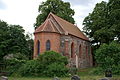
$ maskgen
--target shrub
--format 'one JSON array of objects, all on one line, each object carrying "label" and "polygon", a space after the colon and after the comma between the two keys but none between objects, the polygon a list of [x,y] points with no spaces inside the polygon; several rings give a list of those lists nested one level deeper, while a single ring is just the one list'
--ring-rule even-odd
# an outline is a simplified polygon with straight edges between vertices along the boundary
[{"label": "shrub", "polygon": [[13,59],[7,59],[9,60],[5,60],[5,62],[4,62],[6,67],[5,71],[6,70],[9,74],[10,75],[17,71],[21,66],[23,64],[27,61],[23,60]]},{"label": "shrub", "polygon": [[43,76],[41,77],[45,76],[47,77],[60,76],[67,76],[68,70],[65,66],[68,62],[67,63],[67,58],[64,56],[60,55],[60,53],[57,53],[53,51],[48,51],[44,53],[39,56],[38,59],[29,61],[25,64],[19,69],[19,74],[22,76]]},{"label": "shrub", "polygon": [[63,77],[68,76],[68,69],[64,66],[66,65],[59,63],[61,64],[57,63],[53,63],[53,64],[48,65],[47,69],[48,67],[48,70],[46,70],[46,76],[52,77],[55,76]]},{"label": "shrub", "polygon": [[108,44],[110,45],[106,44],[102,44],[98,50],[96,50],[95,57],[98,64],[100,68],[104,69],[102,70],[104,71],[108,69],[111,69],[113,74],[120,74],[120,44],[116,42],[111,42],[113,43]]},{"label": "shrub", "polygon": [[32,75],[36,76],[43,71],[41,71],[41,66],[37,60],[29,60],[31,61],[27,61],[24,65],[23,63],[22,67],[20,67],[18,71],[21,76],[32,76]]},{"label": "shrub", "polygon": [[37,60],[38,60],[44,64],[44,65],[48,65],[54,63],[62,63],[66,65],[67,63],[68,65],[68,61],[66,57],[61,55],[62,54],[52,51],[47,51],[45,52],[41,55],[39,56]]}]

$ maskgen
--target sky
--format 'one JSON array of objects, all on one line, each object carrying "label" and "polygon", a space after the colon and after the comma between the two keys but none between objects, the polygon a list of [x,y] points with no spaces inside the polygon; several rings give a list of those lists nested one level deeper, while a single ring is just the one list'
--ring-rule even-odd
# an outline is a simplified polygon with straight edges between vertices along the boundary
[{"label": "sky", "polygon": [[[47,0],[0,0],[0,20],[2,20],[8,23],[9,24],[14,24],[23,26],[23,29],[24,27],[26,33],[32,33],[34,32],[34,28],[33,26],[36,21],[36,18],[39,13],[38,12],[38,8],[41,3],[42,2]],[[109,1],[107,0],[64,0],[62,1],[69,2],[70,2],[72,10],[73,8],[75,12],[74,18],[77,26],[82,30],[83,25],[82,24],[83,21],[86,16],[88,16],[89,12],[90,14],[94,8],[96,3],[98,3],[102,1]]]}]

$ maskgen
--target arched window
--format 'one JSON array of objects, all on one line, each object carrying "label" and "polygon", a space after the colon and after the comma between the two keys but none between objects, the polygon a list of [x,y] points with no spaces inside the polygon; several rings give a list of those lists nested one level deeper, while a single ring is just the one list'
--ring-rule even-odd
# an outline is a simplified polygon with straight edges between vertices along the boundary
[{"label": "arched window", "polygon": [[79,47],[79,57],[81,58],[82,51],[81,48],[81,44]]},{"label": "arched window", "polygon": [[50,49],[50,40],[47,40],[46,43],[46,51],[49,51]]},{"label": "arched window", "polygon": [[37,46],[37,53],[39,56],[40,52],[40,41],[38,39]]},{"label": "arched window", "polygon": [[74,56],[74,43],[72,43],[71,46],[71,58],[75,57]]}]

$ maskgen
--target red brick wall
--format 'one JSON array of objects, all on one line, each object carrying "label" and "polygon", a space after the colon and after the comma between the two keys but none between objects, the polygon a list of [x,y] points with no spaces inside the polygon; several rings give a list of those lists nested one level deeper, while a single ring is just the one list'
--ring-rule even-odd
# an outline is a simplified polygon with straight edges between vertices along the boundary
[{"label": "red brick wall", "polygon": [[59,48],[60,50],[60,34],[54,33],[47,33],[49,32],[45,33],[46,32],[42,33],[37,33],[33,35],[35,35],[34,44],[34,58],[37,57],[38,53],[37,52],[37,42],[39,39],[40,43],[40,53],[42,53],[46,51],[46,41],[49,40],[50,40],[51,45],[50,43],[51,47],[50,50],[57,51],[55,52],[60,52]]}]

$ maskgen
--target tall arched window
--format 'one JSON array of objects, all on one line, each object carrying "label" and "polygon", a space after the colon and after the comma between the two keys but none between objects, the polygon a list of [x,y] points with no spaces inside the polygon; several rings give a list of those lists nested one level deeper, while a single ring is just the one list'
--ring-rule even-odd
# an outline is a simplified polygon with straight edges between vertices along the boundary
[{"label": "tall arched window", "polygon": [[74,43],[72,43],[71,46],[71,58],[75,57],[74,56]]},{"label": "tall arched window", "polygon": [[38,39],[37,46],[37,53],[39,56],[40,52],[40,41]]},{"label": "tall arched window", "polygon": [[46,43],[46,51],[49,51],[50,49],[50,40],[47,40]]},{"label": "tall arched window", "polygon": [[79,57],[81,58],[82,51],[81,46],[80,44],[79,49]]}]

